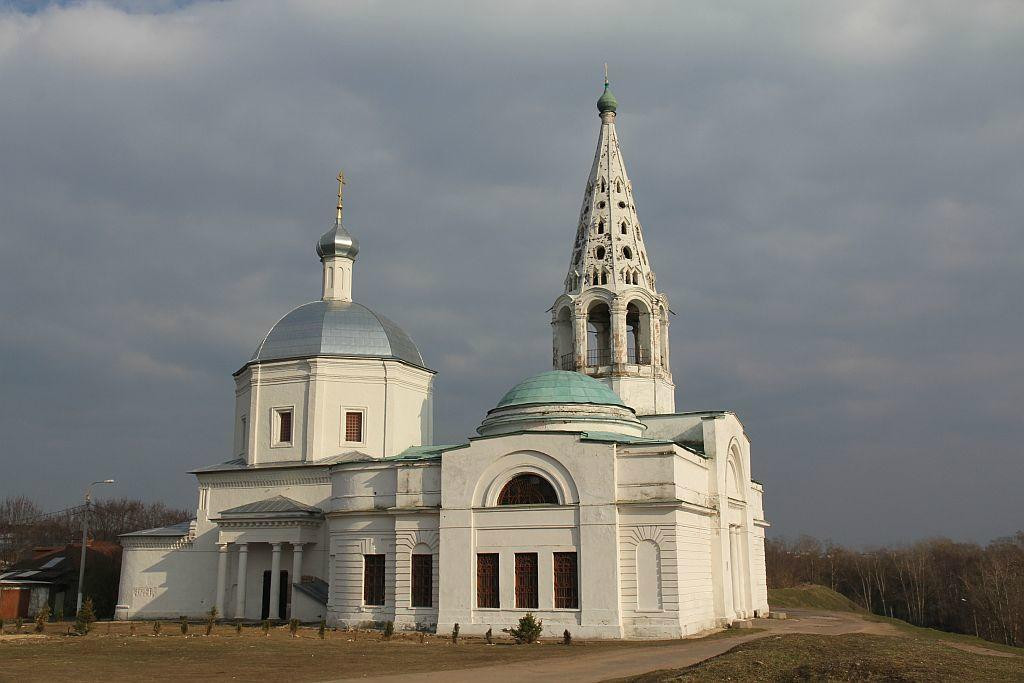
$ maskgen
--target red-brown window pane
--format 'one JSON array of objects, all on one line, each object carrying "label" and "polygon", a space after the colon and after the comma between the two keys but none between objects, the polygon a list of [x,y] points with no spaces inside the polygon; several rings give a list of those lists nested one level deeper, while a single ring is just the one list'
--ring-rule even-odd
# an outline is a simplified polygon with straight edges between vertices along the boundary
[{"label": "red-brown window pane", "polygon": [[363,441],[363,412],[346,412],[345,419],[345,439],[347,442],[360,443]]},{"label": "red-brown window pane", "polygon": [[413,554],[412,558],[411,579],[412,586],[411,607],[432,607],[432,573],[433,556],[429,554]]},{"label": "red-brown window pane", "polygon": [[516,581],[515,590],[516,608],[538,608],[538,586],[537,553],[515,553],[515,577]]},{"label": "red-brown window pane", "polygon": [[477,554],[477,599],[478,607],[485,608],[499,608],[499,554]]},{"label": "red-brown window pane", "polygon": [[554,580],[554,606],[557,608],[578,609],[578,587],[577,554],[568,552],[555,552],[553,556]]},{"label": "red-brown window pane", "polygon": [[279,411],[279,442],[284,443],[290,443],[292,440],[292,411]]},{"label": "red-brown window pane", "polygon": [[385,605],[385,555],[376,554],[374,555],[364,555],[364,603],[368,605]]},{"label": "red-brown window pane", "polygon": [[547,480],[540,476],[532,474],[523,474],[513,478],[505,485],[499,495],[498,505],[547,504],[558,504],[558,497],[553,487]]}]

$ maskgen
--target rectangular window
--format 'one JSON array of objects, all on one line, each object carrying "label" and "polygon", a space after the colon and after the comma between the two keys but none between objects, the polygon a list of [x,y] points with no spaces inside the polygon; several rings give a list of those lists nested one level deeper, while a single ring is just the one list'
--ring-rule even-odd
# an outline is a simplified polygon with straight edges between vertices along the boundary
[{"label": "rectangular window", "polygon": [[515,596],[516,608],[527,608],[536,609],[538,605],[538,562],[536,553],[515,553]]},{"label": "rectangular window", "polygon": [[385,555],[376,554],[374,555],[364,555],[364,605],[385,605]]},{"label": "rectangular window", "polygon": [[293,434],[293,410],[290,408],[276,408],[274,411],[274,430],[275,432],[274,445],[291,445]]},{"label": "rectangular window", "polygon": [[553,556],[554,582],[554,604],[555,608],[578,609],[578,587],[577,554],[573,552],[555,552]]},{"label": "rectangular window", "polygon": [[345,413],[345,441],[351,443],[363,443],[363,413],[360,411],[349,411]]},{"label": "rectangular window", "polygon": [[499,554],[477,554],[477,602],[479,608],[499,608]]},{"label": "rectangular window", "polygon": [[433,556],[429,554],[412,554],[411,576],[412,588],[411,607],[432,607],[432,568]]},{"label": "rectangular window", "polygon": [[239,454],[245,454],[247,450],[247,440],[248,436],[247,425],[247,416],[243,415],[240,419],[240,437],[239,441],[240,443]]}]

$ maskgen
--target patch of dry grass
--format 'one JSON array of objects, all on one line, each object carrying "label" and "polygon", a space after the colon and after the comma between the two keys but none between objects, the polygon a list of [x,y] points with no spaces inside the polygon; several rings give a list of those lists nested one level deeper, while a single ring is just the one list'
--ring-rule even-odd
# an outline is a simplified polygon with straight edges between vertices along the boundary
[{"label": "patch of dry grass", "polygon": [[665,683],[677,681],[769,681],[1011,681],[1024,680],[1024,658],[982,655],[955,649],[936,639],[882,636],[855,633],[844,635],[805,635],[795,634],[772,636],[741,644],[721,655],[684,669],[659,671],[628,679],[634,683]]},{"label": "patch of dry grass", "polygon": [[863,611],[861,607],[843,595],[825,586],[813,584],[807,584],[792,588],[778,588],[768,589],[768,602],[771,610],[781,610],[793,608],[813,609],[839,611]]},{"label": "patch of dry grass", "polygon": [[217,625],[209,637],[203,635],[204,626],[193,623],[187,636],[182,636],[177,621],[163,622],[160,635],[152,635],[152,622],[136,622],[133,637],[129,623],[96,623],[89,636],[68,636],[66,624],[48,624],[46,637],[29,638],[8,635],[0,638],[0,681],[66,680],[114,682],[118,681],[213,680],[274,680],[307,681],[401,672],[408,673],[478,667],[531,659],[562,657],[611,649],[653,644],[616,641],[575,642],[570,648],[554,640],[532,645],[516,646],[505,640],[489,646],[481,638],[463,637],[455,647],[442,635],[411,633],[397,633],[386,642],[379,631],[327,631],[325,640],[318,639],[316,627],[300,629],[298,638],[291,638],[285,625],[271,629],[267,637],[258,625],[246,625],[238,636],[233,625]]}]

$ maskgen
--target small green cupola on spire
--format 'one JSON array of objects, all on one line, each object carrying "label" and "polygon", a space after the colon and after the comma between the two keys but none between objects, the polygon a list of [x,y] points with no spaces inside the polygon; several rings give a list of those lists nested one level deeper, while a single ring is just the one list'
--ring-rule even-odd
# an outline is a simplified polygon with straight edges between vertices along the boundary
[{"label": "small green cupola on spire", "polygon": [[615,113],[618,105],[617,101],[610,89],[607,73],[607,64],[605,64],[605,72],[604,89],[603,93],[597,102],[597,107],[600,113],[610,112]]}]

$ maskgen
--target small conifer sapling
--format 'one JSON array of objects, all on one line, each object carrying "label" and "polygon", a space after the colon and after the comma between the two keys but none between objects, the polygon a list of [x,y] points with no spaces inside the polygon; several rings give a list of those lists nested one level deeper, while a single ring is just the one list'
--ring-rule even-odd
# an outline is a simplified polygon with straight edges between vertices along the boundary
[{"label": "small conifer sapling", "polygon": [[50,609],[48,605],[44,605],[39,611],[36,616],[35,623],[35,633],[45,633],[45,626],[49,618],[50,613]]}]

